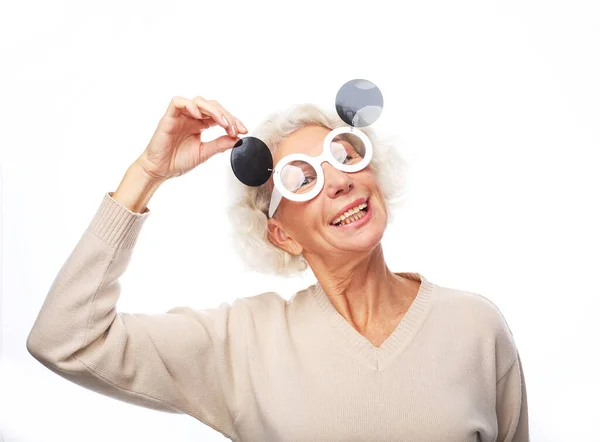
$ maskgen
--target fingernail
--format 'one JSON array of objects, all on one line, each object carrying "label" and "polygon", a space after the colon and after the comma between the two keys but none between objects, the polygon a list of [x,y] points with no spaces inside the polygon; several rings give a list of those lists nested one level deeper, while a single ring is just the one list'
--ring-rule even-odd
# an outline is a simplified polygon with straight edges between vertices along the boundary
[{"label": "fingernail", "polygon": [[249,131],[248,130],[240,121],[240,125],[242,129],[243,128],[245,131]]}]

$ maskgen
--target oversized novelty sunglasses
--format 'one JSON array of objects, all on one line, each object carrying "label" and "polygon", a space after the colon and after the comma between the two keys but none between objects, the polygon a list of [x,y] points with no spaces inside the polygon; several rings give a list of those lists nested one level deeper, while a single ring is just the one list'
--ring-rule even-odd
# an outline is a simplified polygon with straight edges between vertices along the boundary
[{"label": "oversized novelty sunglasses", "polygon": [[352,126],[339,127],[330,131],[325,138],[321,154],[315,157],[300,153],[290,154],[281,159],[273,170],[273,158],[271,152],[263,141],[255,137],[250,136],[240,139],[234,146],[231,153],[231,166],[234,173],[241,182],[249,186],[259,186],[267,182],[273,174],[274,186],[268,210],[268,218],[273,217],[283,198],[298,202],[307,201],[318,195],[324,186],[324,174],[321,164],[326,161],[339,170],[350,173],[362,170],[370,163],[373,155],[373,146],[366,134],[358,129],[373,123],[381,113],[383,105],[383,96],[375,85],[367,80],[357,79],[345,83],[337,94],[336,101],[336,110],[341,119]]},{"label": "oversized novelty sunglasses", "polygon": [[362,170],[370,163],[373,153],[372,144],[367,136],[361,131],[353,127],[340,127],[329,132],[324,141],[322,153],[315,157],[299,153],[287,155],[278,162],[273,173],[274,188],[271,197],[268,214],[269,219],[273,216],[283,197],[289,200],[298,202],[307,201],[317,196],[321,191],[324,185],[324,174],[321,164],[325,161],[341,171],[348,172],[356,172]]}]

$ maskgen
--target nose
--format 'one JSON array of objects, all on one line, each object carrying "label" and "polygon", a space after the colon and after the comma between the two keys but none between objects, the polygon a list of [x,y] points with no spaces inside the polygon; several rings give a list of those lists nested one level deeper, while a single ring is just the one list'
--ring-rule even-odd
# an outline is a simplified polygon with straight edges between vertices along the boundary
[{"label": "nose", "polygon": [[324,175],[324,189],[330,198],[334,198],[342,194],[347,193],[354,188],[354,183],[350,175],[336,168],[327,162],[323,162],[322,166]]}]

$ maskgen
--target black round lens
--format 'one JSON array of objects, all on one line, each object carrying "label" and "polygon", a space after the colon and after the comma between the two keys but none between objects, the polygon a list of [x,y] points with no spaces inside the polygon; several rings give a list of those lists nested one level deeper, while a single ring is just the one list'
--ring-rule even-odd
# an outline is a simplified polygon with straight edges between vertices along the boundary
[{"label": "black round lens", "polygon": [[355,127],[365,127],[375,122],[379,117],[383,109],[383,97],[381,92],[375,84],[367,80],[361,79],[355,79],[347,82],[341,87],[336,96],[336,110],[341,119],[346,123]]},{"label": "black round lens", "polygon": [[273,157],[267,145],[261,140],[252,136],[248,136],[240,139],[234,146],[231,152],[231,167],[237,179],[246,185],[254,187],[259,186],[267,182],[272,173],[273,165]]}]

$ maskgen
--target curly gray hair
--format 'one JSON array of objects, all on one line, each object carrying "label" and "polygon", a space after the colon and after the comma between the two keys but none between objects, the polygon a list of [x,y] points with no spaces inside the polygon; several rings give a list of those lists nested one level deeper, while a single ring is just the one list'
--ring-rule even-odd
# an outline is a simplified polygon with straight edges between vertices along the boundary
[{"label": "curly gray hair", "polygon": [[[272,180],[259,187],[247,187],[236,179],[233,173],[229,173],[230,178],[231,200],[227,212],[234,231],[233,238],[235,249],[248,267],[258,272],[288,277],[300,274],[308,268],[308,264],[302,255],[293,255],[271,243],[267,237],[267,215],[272,189]],[[251,135],[260,139],[267,145],[273,154],[282,140],[300,128],[308,126],[320,126],[331,130],[346,125],[335,113],[326,111],[312,103],[295,104],[282,111],[271,113]],[[372,142],[374,151],[370,166],[375,172],[387,206],[388,224],[393,221],[393,211],[403,205],[405,194],[405,179],[407,164],[398,153],[394,142],[379,138],[371,127],[360,128]]]}]

